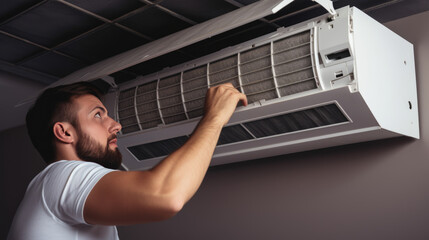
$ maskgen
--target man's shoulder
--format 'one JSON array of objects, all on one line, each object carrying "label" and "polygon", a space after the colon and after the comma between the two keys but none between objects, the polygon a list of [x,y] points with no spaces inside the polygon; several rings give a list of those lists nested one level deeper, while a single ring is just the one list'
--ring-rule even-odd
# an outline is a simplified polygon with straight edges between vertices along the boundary
[{"label": "man's shoulder", "polygon": [[69,170],[67,171],[72,171],[77,168],[78,169],[90,168],[101,169],[106,169],[106,168],[96,163],[78,160],[59,160],[48,165],[42,172],[51,172]]},{"label": "man's shoulder", "polygon": [[96,163],[87,161],[79,160],[58,160],[48,165],[47,167],[60,167],[77,166],[95,166],[104,168],[104,167]]},{"label": "man's shoulder", "polygon": [[83,211],[84,202],[92,189],[98,181],[106,174],[114,170],[108,169],[96,163],[91,162],[68,160],[61,160],[48,165],[39,175],[35,177],[28,188],[26,194],[29,197],[38,199],[42,198],[46,205],[54,215],[66,222],[76,222],[83,223],[81,212]]},{"label": "man's shoulder", "polygon": [[39,182],[43,181],[45,184],[49,182],[55,184],[61,182],[61,179],[64,179],[65,181],[70,180],[71,174],[75,178],[80,175],[84,176],[93,173],[107,173],[113,170],[111,170],[106,168],[96,163],[84,161],[76,160],[60,160],[50,164],[41,172],[34,178],[32,182]]}]

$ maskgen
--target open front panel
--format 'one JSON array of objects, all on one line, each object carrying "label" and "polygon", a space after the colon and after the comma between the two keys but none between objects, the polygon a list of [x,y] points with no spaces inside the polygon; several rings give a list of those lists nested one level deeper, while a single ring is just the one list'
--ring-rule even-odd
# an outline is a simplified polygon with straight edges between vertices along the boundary
[{"label": "open front panel", "polygon": [[317,88],[313,70],[311,50],[313,38],[311,29],[300,33],[273,41],[220,59],[214,59],[208,63],[185,71],[178,72],[167,77],[156,79],[154,81],[121,91],[118,98],[118,112],[119,122],[123,125],[122,134],[126,134],[156,127],[161,124],[166,125],[202,116],[205,95],[208,88],[224,83],[231,83],[240,91],[247,95],[249,103],[265,100],[275,99]]}]

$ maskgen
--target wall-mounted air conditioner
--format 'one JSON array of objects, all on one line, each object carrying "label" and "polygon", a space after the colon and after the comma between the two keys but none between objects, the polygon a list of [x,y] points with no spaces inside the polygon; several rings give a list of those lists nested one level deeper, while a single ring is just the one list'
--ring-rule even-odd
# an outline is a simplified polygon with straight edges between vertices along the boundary
[{"label": "wall-mounted air conditioner", "polygon": [[374,20],[358,9],[346,7],[338,10],[336,16],[326,15],[286,28],[281,28],[273,33],[151,75],[140,77],[123,85],[115,92],[108,94],[105,104],[123,126],[118,145],[124,157],[123,165],[127,169],[149,169],[183,144],[187,140],[203,113],[204,97],[208,87],[227,82],[233,83],[236,88],[247,95],[250,104],[245,107],[239,106],[226,127],[222,131],[211,165],[222,164],[326,147],[398,136],[407,136],[419,138],[419,129],[413,45]]}]

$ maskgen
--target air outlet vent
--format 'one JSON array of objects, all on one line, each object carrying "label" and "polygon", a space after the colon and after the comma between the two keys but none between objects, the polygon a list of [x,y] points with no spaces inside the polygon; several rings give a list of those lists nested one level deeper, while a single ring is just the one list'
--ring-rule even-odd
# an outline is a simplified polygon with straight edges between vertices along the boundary
[{"label": "air outlet vent", "polygon": [[[348,120],[336,104],[330,104],[280,115],[259,120],[247,122],[223,128],[217,145],[224,145],[260,138],[309,129],[327,126],[340,123],[348,122]],[[141,160],[168,155],[185,143],[187,136],[175,138],[131,147],[127,148],[134,154],[137,159]]]},{"label": "air outlet vent", "polygon": [[317,88],[313,71],[311,49],[313,39],[310,30],[306,31],[258,46],[239,53],[211,61],[206,64],[181,72],[132,88],[120,92],[118,103],[118,110],[119,121],[123,127],[122,133],[125,134],[156,127],[161,124],[166,125],[202,116],[205,96],[208,88],[227,82],[231,83],[240,91],[246,94],[250,103],[262,100],[266,101]]},{"label": "air outlet vent", "polygon": [[252,139],[254,139],[254,135],[253,137],[245,128],[240,125],[234,125],[232,126],[224,127],[221,133],[219,138],[218,145],[223,145],[247,140]]},{"label": "air outlet vent", "polygon": [[294,132],[302,130],[315,128],[339,123],[348,122],[348,120],[341,111],[336,104],[329,104],[331,105],[322,106],[272,117],[250,122],[244,123],[244,126],[257,138],[259,138],[286,133]]},{"label": "air outlet vent", "polygon": [[178,137],[170,139],[154,142],[135,146],[129,147],[128,146],[128,150],[139,160],[142,160],[149,159],[157,157],[164,156],[168,155],[176,150],[184,144],[188,138],[187,136],[180,136],[182,137]]}]

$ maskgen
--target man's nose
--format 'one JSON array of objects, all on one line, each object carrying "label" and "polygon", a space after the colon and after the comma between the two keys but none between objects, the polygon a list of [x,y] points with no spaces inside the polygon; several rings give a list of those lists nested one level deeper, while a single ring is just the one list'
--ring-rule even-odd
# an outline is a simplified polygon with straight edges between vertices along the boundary
[{"label": "man's nose", "polygon": [[121,124],[115,121],[114,119],[110,118],[111,120],[111,132],[114,132],[115,134],[119,132],[122,128]]}]

